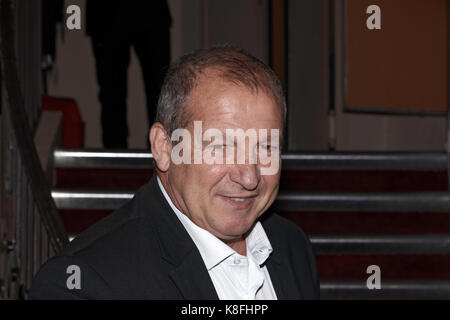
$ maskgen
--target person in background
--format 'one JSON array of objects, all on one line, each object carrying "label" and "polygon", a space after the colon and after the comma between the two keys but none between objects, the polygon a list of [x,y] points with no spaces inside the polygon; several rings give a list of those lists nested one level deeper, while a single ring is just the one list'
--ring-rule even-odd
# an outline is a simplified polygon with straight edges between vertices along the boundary
[{"label": "person in background", "polygon": [[41,37],[41,67],[43,79],[43,89],[45,95],[48,91],[47,84],[47,72],[53,68],[56,58],[56,46],[57,24],[62,22],[63,16],[64,0],[46,0],[41,2],[41,21],[42,25],[41,28],[42,32]]},{"label": "person in background", "polygon": [[106,1],[98,0],[87,0],[86,7],[86,34],[91,37],[93,51],[95,56],[97,81],[99,86],[99,99],[101,107],[102,142],[105,148],[123,149],[128,147],[127,102],[127,72],[130,60],[130,49],[133,48],[139,60],[141,66],[147,102],[147,112],[149,127],[154,122],[157,101],[161,85],[170,62],[170,27],[172,22],[167,0],[153,0],[149,1],[135,0],[110,0]]}]

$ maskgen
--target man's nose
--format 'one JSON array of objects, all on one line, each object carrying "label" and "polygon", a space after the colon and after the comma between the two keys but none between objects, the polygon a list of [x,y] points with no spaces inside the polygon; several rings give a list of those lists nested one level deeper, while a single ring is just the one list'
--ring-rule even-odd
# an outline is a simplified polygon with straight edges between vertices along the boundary
[{"label": "man's nose", "polygon": [[255,190],[259,184],[260,178],[260,171],[257,164],[236,164],[231,171],[230,177],[232,181],[238,183],[247,190]]}]

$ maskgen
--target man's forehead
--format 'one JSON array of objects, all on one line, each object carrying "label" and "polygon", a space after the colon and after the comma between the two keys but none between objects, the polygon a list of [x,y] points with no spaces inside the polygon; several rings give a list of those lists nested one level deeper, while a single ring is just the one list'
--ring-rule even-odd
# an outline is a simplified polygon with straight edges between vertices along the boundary
[{"label": "man's forehead", "polygon": [[[204,130],[211,128],[216,128],[223,131],[229,128],[240,128],[245,130],[250,129],[269,129],[280,128],[282,124],[281,113],[275,105],[266,106],[261,109],[254,103],[246,104],[235,103],[228,101],[216,101],[216,103],[208,103],[200,103],[192,104],[192,109],[190,111],[190,120],[188,126],[192,126],[194,121],[201,121]],[[260,109],[259,112],[255,109]]]},{"label": "man's forehead", "polygon": [[210,68],[198,74],[195,83],[194,87],[189,96],[193,96],[202,100],[210,96],[211,93],[215,93],[217,91],[223,91],[227,88],[233,85],[238,85],[227,79],[218,71]]},{"label": "man's forehead", "polygon": [[[206,113],[210,115],[210,111],[226,113],[231,110],[227,108],[231,106],[236,107],[247,108],[252,112],[256,111],[255,101],[259,104],[262,102],[268,105],[272,105],[274,111],[273,114],[279,114],[275,110],[280,109],[270,94],[264,90],[260,90],[253,92],[242,83],[238,83],[225,79],[219,75],[214,73],[202,74],[189,96],[187,103],[190,113]],[[252,101],[251,105],[248,101]]]}]

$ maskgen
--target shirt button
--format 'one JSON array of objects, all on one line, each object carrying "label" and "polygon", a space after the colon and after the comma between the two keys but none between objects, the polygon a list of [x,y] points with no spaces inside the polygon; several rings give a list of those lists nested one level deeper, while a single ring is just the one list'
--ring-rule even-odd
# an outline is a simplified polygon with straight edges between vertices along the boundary
[{"label": "shirt button", "polygon": [[236,257],[234,259],[234,264],[240,264],[240,259]]}]

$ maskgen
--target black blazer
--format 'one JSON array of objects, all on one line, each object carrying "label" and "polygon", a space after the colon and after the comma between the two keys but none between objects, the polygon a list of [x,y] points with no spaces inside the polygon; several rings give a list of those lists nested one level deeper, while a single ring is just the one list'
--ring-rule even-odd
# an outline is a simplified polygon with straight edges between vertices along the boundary
[{"label": "black blazer", "polygon": [[[159,188],[156,178],[154,176],[148,184],[142,187],[131,201],[75,238],[66,249],[48,261],[41,269],[34,280],[28,296],[32,299],[219,299],[198,249],[170,207]],[[265,213],[261,221],[273,248],[273,254],[265,261],[278,299],[318,299],[320,294],[314,255],[307,237],[299,227],[278,215]],[[66,272],[69,265],[78,265],[81,271],[81,289],[67,289],[66,282],[69,276]]]}]

